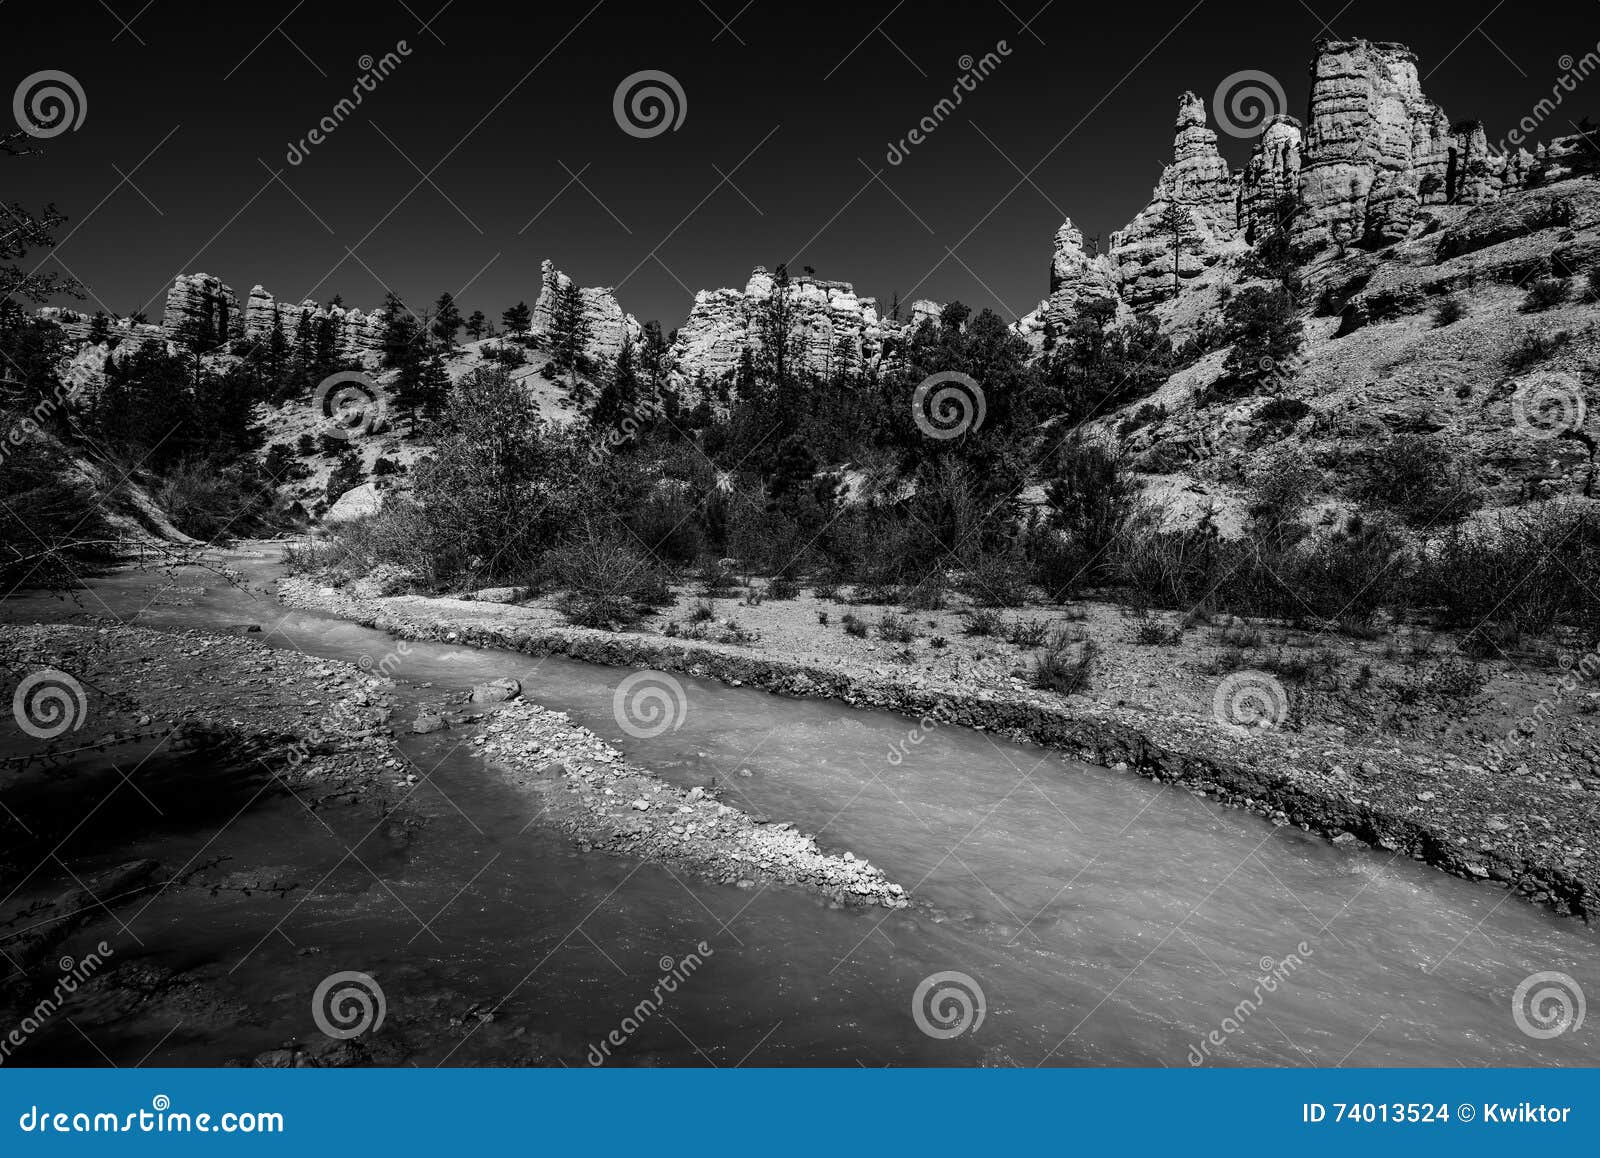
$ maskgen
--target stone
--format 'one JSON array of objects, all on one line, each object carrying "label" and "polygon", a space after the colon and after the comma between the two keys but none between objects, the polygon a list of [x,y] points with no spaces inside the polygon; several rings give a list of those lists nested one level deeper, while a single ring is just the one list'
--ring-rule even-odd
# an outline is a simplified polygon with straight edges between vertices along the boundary
[{"label": "stone", "polygon": [[502,677],[474,687],[471,692],[471,703],[499,703],[512,700],[521,694],[521,686],[519,681],[510,677]]},{"label": "stone", "polygon": [[167,294],[161,327],[164,335],[171,341],[182,342],[199,331],[220,343],[230,342],[243,335],[243,320],[234,291],[219,278],[204,273],[178,275]]},{"label": "stone", "polygon": [[[638,343],[643,329],[633,316],[624,312],[609,287],[580,287],[588,329],[584,353],[596,370],[608,371],[614,364],[625,342]],[[541,264],[541,290],[533,308],[530,333],[545,338],[552,331],[557,294],[572,284],[572,280],[547,259]]]},{"label": "stone", "polygon": [[376,513],[382,505],[382,497],[376,483],[371,481],[357,485],[340,495],[323,517],[324,524],[338,524]]},{"label": "stone", "polygon": [[1179,284],[1190,281],[1232,253],[1242,253],[1245,248],[1238,222],[1237,189],[1227,164],[1218,151],[1216,133],[1206,126],[1205,103],[1191,91],[1181,95],[1176,120],[1172,163],[1164,169],[1147,206],[1123,229],[1112,233],[1109,257],[1118,277],[1122,299],[1137,308],[1174,297],[1174,238],[1162,221],[1170,206],[1176,206],[1187,217],[1186,241],[1178,247],[1176,262]]}]

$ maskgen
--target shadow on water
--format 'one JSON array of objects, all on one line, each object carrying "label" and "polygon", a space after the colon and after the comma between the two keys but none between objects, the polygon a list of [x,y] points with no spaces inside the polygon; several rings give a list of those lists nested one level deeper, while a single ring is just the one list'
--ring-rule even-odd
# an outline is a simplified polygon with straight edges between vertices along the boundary
[{"label": "shadow on water", "polygon": [[[399,669],[401,709],[506,674],[676,784],[715,784],[729,802],[817,833],[822,846],[866,856],[914,892],[918,905],[904,912],[840,910],[800,890],[715,887],[624,858],[583,852],[539,821],[540,799],[509,788],[474,754],[470,729],[397,739],[410,761],[434,771],[399,814],[342,797],[319,804],[263,787],[250,768],[189,753],[152,759],[135,778],[151,804],[122,784],[103,811],[27,881],[0,913],[147,858],[169,879],[203,865],[191,879],[93,915],[51,951],[79,959],[92,938],[116,944],[104,991],[39,1030],[17,1062],[183,1064],[244,1060],[295,1042],[328,1060],[434,1063],[803,1064],[1192,1064],[1200,1044],[1207,1064],[1594,1064],[1594,1026],[1542,1041],[1518,1030],[1511,997],[1524,977],[1552,969],[1599,987],[1593,932],[1509,897],[1374,850],[1341,848],[1165,787],[961,729],[936,729],[913,741],[907,719],[682,679],[689,709],[680,728],[645,741],[625,734],[610,713],[620,670],[459,647],[412,644]],[[156,627],[263,623],[263,643],[349,661],[390,653],[394,641],[351,623],[284,610],[264,594],[270,563],[238,556],[251,588],[228,588],[199,573],[177,585],[123,572],[95,584],[105,608]],[[371,974],[385,994],[385,1023],[353,1052],[318,1030],[310,995],[325,978],[347,970]],[[913,1015],[920,982],[949,973],[930,988],[958,1018],[961,995],[981,991],[982,1022],[944,1038],[935,1014]],[[85,765],[79,790],[40,786],[24,806],[42,819],[116,784],[116,773]]]}]

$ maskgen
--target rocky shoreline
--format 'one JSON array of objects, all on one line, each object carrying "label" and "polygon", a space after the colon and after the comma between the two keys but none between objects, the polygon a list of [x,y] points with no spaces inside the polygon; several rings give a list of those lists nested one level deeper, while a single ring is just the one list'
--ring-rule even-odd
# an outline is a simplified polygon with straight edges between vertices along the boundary
[{"label": "rocky shoreline", "polygon": [[503,703],[473,742],[476,749],[521,789],[541,794],[548,816],[586,852],[599,849],[681,869],[744,890],[767,884],[788,884],[822,891],[835,906],[864,903],[898,909],[909,904],[903,887],[887,880],[881,870],[851,853],[828,854],[788,823],[770,823],[723,803],[702,787],[682,789],[626,763],[617,751],[592,732],[571,722],[565,714],[517,698]]},{"label": "rocky shoreline", "polygon": [[1355,747],[1333,733],[1247,731],[1077,696],[1062,696],[1017,686],[973,689],[948,681],[875,674],[861,665],[798,662],[732,644],[554,626],[513,616],[516,609],[445,599],[371,597],[289,576],[279,582],[279,598],[292,606],[334,614],[407,639],[506,649],[534,656],[556,654],[589,663],[681,673],[794,697],[820,698],[990,731],[1009,739],[1046,745],[1091,763],[1127,770],[1343,843],[1358,842],[1424,862],[1469,880],[1493,881],[1559,913],[1594,919],[1600,894],[1600,877],[1590,850],[1600,829],[1595,793],[1562,789],[1448,753]]}]

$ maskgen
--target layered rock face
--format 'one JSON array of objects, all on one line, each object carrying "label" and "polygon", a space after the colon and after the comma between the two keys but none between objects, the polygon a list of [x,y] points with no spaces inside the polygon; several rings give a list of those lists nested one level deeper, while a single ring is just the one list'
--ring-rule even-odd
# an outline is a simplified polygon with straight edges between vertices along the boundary
[{"label": "layered rock face", "polygon": [[[609,368],[614,364],[625,341],[635,343],[640,340],[642,329],[635,317],[624,312],[609,287],[580,287],[587,327],[586,355],[597,368]],[[541,265],[541,291],[533,308],[530,330],[535,335],[548,336],[553,327],[557,295],[572,285],[572,280],[547,259]]]},{"label": "layered rock face", "polygon": [[[921,299],[911,305],[908,317],[898,320],[880,316],[875,298],[858,296],[850,283],[803,276],[792,277],[786,292],[795,305],[796,332],[808,370],[827,375],[841,358],[848,358],[853,368],[880,368],[883,363],[889,341],[914,328],[926,319],[937,319],[941,306]],[[745,348],[760,353],[759,317],[775,290],[774,277],[763,267],[757,266],[742,291],[726,288],[699,292],[684,324],[678,329],[671,355],[678,378],[691,381],[703,374],[709,382],[733,374]]]},{"label": "layered rock face", "polygon": [[1535,158],[1524,152],[1505,159],[1491,150],[1481,123],[1452,125],[1441,108],[1422,93],[1414,53],[1404,45],[1382,42],[1325,40],[1320,42],[1313,66],[1309,116],[1298,194],[1302,211],[1292,235],[1298,245],[1384,244],[1409,235],[1418,206],[1432,204],[1478,204],[1526,184]]},{"label": "layered rock face", "polygon": [[[1109,258],[1118,278],[1122,298],[1134,307],[1152,304],[1173,296],[1174,269],[1180,286],[1219,262],[1228,253],[1242,248],[1238,212],[1238,185],[1217,148],[1216,134],[1206,126],[1205,103],[1191,91],[1180,97],[1172,163],[1165,168],[1147,206],[1125,228],[1112,234]],[[1169,215],[1174,208],[1181,223],[1175,232]]]},{"label": "layered rock face", "polygon": [[220,342],[238,339],[243,333],[243,320],[234,291],[219,278],[203,273],[179,275],[168,292],[163,314],[162,329],[169,339],[177,341],[201,331]]},{"label": "layered rock face", "polygon": [[1304,131],[1299,119],[1279,114],[1269,119],[1241,176],[1238,200],[1238,221],[1246,242],[1257,243],[1277,229],[1281,208],[1297,196],[1303,159]]},{"label": "layered rock face", "polygon": [[244,338],[254,341],[265,341],[271,333],[275,314],[280,318],[286,338],[293,343],[303,319],[313,323],[332,317],[337,325],[339,351],[345,357],[361,361],[379,353],[388,315],[381,309],[368,312],[336,306],[323,307],[309,298],[296,305],[277,302],[265,288],[258,284],[249,292],[244,313]]}]

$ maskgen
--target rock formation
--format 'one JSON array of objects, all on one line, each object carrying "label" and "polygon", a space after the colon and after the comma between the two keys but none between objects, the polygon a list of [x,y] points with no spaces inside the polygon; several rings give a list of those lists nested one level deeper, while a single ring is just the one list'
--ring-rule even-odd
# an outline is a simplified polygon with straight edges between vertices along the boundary
[{"label": "rock formation", "polygon": [[[1231,252],[1242,250],[1238,211],[1238,185],[1217,148],[1216,134],[1206,126],[1205,103],[1191,91],[1179,98],[1173,162],[1164,169],[1147,206],[1125,228],[1112,234],[1109,258],[1121,284],[1121,297],[1134,307],[1152,304],[1173,296],[1175,260],[1180,284],[1201,274]],[[1179,226],[1175,230],[1168,212],[1177,209]]]},{"label": "rock formation", "polygon": [[1267,120],[1252,156],[1240,177],[1238,221],[1246,242],[1257,243],[1277,229],[1282,210],[1296,198],[1299,186],[1304,136],[1303,126],[1295,117],[1278,115]]},{"label": "rock formation", "polygon": [[243,334],[243,320],[234,291],[219,278],[203,273],[179,275],[168,292],[163,315],[162,330],[171,341],[186,341],[201,333],[221,342],[233,341]]},{"label": "rock formation", "polygon": [[[643,330],[636,319],[622,310],[610,287],[580,287],[587,324],[586,355],[596,368],[608,368],[613,365],[625,341],[638,343]],[[546,337],[553,328],[556,295],[573,283],[547,259],[541,265],[541,289],[532,313],[531,333]]]},{"label": "rock formation", "polygon": [[379,353],[387,316],[382,309],[365,312],[336,305],[324,307],[309,298],[296,305],[277,302],[263,286],[257,284],[251,289],[244,312],[244,338],[262,343],[270,335],[276,313],[281,320],[286,339],[294,342],[303,317],[315,322],[332,316],[337,325],[339,352],[345,357],[362,361]]},{"label": "rock formation", "polygon": [[[807,369],[827,375],[843,357],[856,368],[880,368],[895,339],[930,318],[937,319],[941,306],[923,299],[912,303],[908,317],[897,320],[879,315],[876,298],[857,296],[851,283],[792,275],[787,292],[796,307],[796,333]],[[728,288],[700,291],[672,346],[673,365],[680,380],[691,381],[702,375],[710,382],[734,373],[745,348],[760,353],[759,321],[762,311],[775,289],[773,276],[762,266],[755,267],[743,291]]]}]

